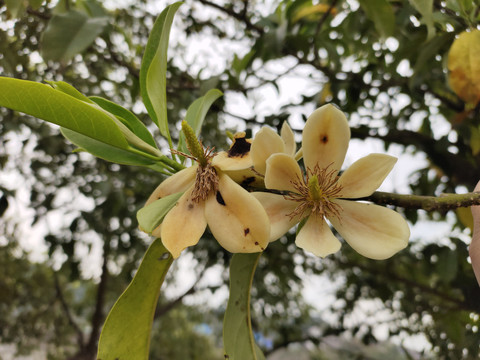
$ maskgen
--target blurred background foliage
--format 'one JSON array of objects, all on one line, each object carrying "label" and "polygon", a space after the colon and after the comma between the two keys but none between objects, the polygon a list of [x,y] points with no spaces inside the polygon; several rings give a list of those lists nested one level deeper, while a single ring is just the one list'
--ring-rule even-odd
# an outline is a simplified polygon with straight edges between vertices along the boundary
[{"label": "blurred background foliage", "polygon": [[[202,133],[203,142],[223,149],[227,146],[225,131],[254,131],[264,124],[278,129],[286,119],[299,134],[308,113],[326,102],[334,102],[348,115],[352,128],[353,159],[362,146],[395,153],[415,165],[401,174],[401,182],[392,185],[391,191],[428,195],[471,190],[480,178],[480,120],[478,104],[466,104],[448,87],[447,54],[456,34],[479,27],[479,0],[309,0],[230,1],[208,0],[186,0],[176,19],[170,49],[167,87],[172,134],[177,137],[179,124],[189,104],[212,88],[220,88],[226,95],[214,104]],[[151,239],[138,231],[135,214],[162,178],[154,171],[108,163],[84,153],[76,153],[55,127],[2,107],[0,111],[0,343],[14,345],[20,356],[39,349],[50,359],[95,359],[97,339],[106,315],[131,278]],[[479,357],[480,292],[469,263],[468,252],[471,219],[468,212],[432,213],[400,208],[414,228],[410,247],[385,262],[364,259],[345,245],[340,252],[325,259],[315,258],[294,247],[292,233],[270,245],[261,260],[253,283],[253,321],[258,341],[270,359],[413,359],[473,359]],[[155,132],[140,99],[138,76],[142,53],[155,18],[168,3],[164,1],[28,0],[0,0],[0,75],[36,81],[64,80],[86,95],[103,96],[132,110]],[[171,272],[157,311],[150,359],[222,359],[221,328],[230,255],[206,234],[199,244],[183,255],[184,261]],[[159,144],[165,148],[166,142],[156,133]]]}]

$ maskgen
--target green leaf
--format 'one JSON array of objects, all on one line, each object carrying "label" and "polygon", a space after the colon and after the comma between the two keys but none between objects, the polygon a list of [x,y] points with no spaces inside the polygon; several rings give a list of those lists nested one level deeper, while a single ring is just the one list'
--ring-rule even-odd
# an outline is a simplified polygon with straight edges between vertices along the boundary
[{"label": "green leaf", "polygon": [[433,0],[409,0],[410,4],[420,13],[422,17],[421,22],[426,25],[427,29],[427,41],[431,40],[435,35],[436,32],[434,24],[433,11]]},{"label": "green leaf", "polygon": [[5,0],[5,4],[8,12],[13,18],[17,18],[21,16],[25,10],[26,6],[27,5],[25,0]]},{"label": "green leaf", "polygon": [[108,17],[88,17],[85,13],[75,10],[71,10],[64,13],[54,15],[50,20],[42,38],[42,55],[45,60],[63,61],[67,61],[84,50],[92,44],[99,34],[100,35],[108,24]]},{"label": "green leaf", "polygon": [[395,16],[392,8],[390,4],[387,0],[360,0],[360,4],[369,19],[372,20],[378,33],[379,33],[381,38],[386,38],[394,34],[395,26]]},{"label": "green leaf", "polygon": [[102,108],[110,113],[114,115],[136,135],[141,139],[153,147],[158,148],[152,135],[146,127],[133,113],[119,105],[108,100],[100,97],[93,96],[88,99],[93,101]]},{"label": "green leaf", "polygon": [[234,254],[231,261],[230,268],[230,294],[224,319],[223,328],[223,339],[224,343],[225,359],[232,360],[260,360],[265,359],[264,355],[254,341],[251,324],[250,311],[250,294],[254,273],[259,260],[262,253],[253,253],[251,254]]},{"label": "green leaf", "polygon": [[159,16],[156,20],[148,40],[142,62],[140,73],[140,82],[142,97],[148,112],[152,119],[158,126],[162,135],[169,138],[168,121],[167,116],[166,83],[167,55],[169,38],[170,31],[174,16],[179,7],[183,3],[177,2],[167,7]]},{"label": "green leaf", "polygon": [[182,192],[169,195],[157,200],[142,208],[137,212],[137,219],[140,227],[144,232],[150,233],[161,224],[162,221],[166,214],[171,210],[178,200],[183,194],[183,192]]},{"label": "green leaf", "polygon": [[95,156],[111,162],[127,165],[147,166],[149,167],[157,162],[149,156],[142,156],[142,153],[138,150],[133,150],[132,148],[120,149],[91,138],[74,131],[65,128],[61,128],[62,135],[75,145],[80,149],[88,152]]},{"label": "green leaf", "polygon": [[164,247],[160,239],[156,239],[151,245],[147,251],[134,278],[128,287],[116,302],[109,314],[104,325],[99,341],[97,359],[102,360],[148,360],[151,329],[160,289],[169,268],[173,261],[172,257]]},{"label": "green leaf", "polygon": [[93,103],[93,101],[88,98],[88,97],[84,95],[71,85],[65,82],[61,81],[45,81],[55,89],[58,90],[75,98],[82,101],[89,103]]},{"label": "green leaf", "polygon": [[125,149],[129,146],[122,132],[111,118],[100,110],[61,91],[57,91],[48,85],[29,81],[4,77],[0,77],[0,105],[11,109],[25,113],[79,133],[91,138],[112,146]]},{"label": "green leaf", "polygon": [[[195,135],[198,137],[201,131],[201,129],[207,113],[214,101],[215,101],[224,94],[217,89],[212,89],[207,92],[207,94],[194,101],[189,107],[186,114],[185,119],[195,132]],[[186,152],[187,150],[184,133],[182,132],[180,136],[178,148],[181,152]]]}]

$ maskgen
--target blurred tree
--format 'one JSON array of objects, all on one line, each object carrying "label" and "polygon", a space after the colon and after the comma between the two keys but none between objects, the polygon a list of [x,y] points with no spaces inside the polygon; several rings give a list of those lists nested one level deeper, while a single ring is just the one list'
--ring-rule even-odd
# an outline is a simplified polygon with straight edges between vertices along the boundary
[{"label": "blurred tree", "polygon": [[[373,138],[387,150],[398,149],[419,162],[421,168],[403,176],[411,194],[433,195],[472,189],[480,177],[478,104],[466,104],[448,88],[446,63],[449,49],[457,34],[479,26],[479,1],[352,0],[340,1],[279,0],[267,2],[190,0],[181,9],[168,67],[169,118],[181,120],[189,104],[214,86],[222,90],[226,96],[215,104],[202,134],[205,144],[226,144],[225,129],[250,131],[266,124],[278,129],[286,119],[299,131],[310,111],[326,102],[334,102],[349,116],[353,137],[370,145]],[[0,112],[0,177],[2,232],[6,240],[1,265],[6,272],[1,304],[2,342],[16,342],[23,353],[45,342],[55,358],[94,359],[100,328],[111,305],[128,283],[150,240],[138,231],[134,214],[162,178],[152,171],[107,163],[82,153],[72,153],[73,147],[53,128],[37,120],[2,108]],[[446,223],[452,229],[430,243],[416,232],[409,248],[386,262],[363,259],[345,245],[337,255],[321,260],[295,248],[291,234],[270,245],[257,269],[253,299],[255,330],[272,340],[269,353],[295,343],[320,345],[327,335],[350,335],[369,345],[387,337],[398,342],[415,335],[424,337],[423,355],[445,360],[478,358],[479,290],[468,262],[469,222],[462,211],[442,213],[404,209],[411,224],[428,219],[433,227]],[[85,94],[106,97],[134,111],[153,130],[152,124],[139,100],[139,66],[146,40],[155,18],[167,3],[148,1],[101,4],[93,0],[0,2],[0,74],[35,81],[64,80]],[[154,335],[153,358],[182,358],[180,352],[172,352],[178,338],[203,340],[205,335],[191,330],[198,321],[192,308],[177,307],[168,326],[184,325],[180,334]],[[215,265],[227,266],[230,256],[206,236],[193,250],[197,275]],[[336,298],[325,309],[325,289],[317,289],[318,304],[308,304],[303,298],[304,280],[319,274],[331,278]],[[25,236],[32,236],[29,226],[43,233],[48,249],[45,264],[32,265],[24,261]],[[215,351],[206,342],[199,346],[199,351]],[[172,135],[177,135],[178,123],[171,123]],[[183,297],[162,308],[173,309]]]}]

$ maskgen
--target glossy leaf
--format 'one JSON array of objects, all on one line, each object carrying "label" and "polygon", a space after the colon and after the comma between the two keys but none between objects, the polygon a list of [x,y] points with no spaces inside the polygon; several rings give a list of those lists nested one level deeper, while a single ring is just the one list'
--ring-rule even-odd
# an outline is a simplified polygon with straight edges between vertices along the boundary
[{"label": "glossy leaf", "polygon": [[158,148],[153,137],[149,130],[146,127],[133,113],[119,105],[108,100],[100,97],[93,96],[89,98],[103,109],[109,112],[114,115],[136,135],[141,139],[153,147]]},{"label": "glossy leaf", "polygon": [[266,359],[254,340],[251,324],[250,311],[250,293],[255,270],[262,253],[253,253],[251,254],[234,254],[230,264],[230,294],[224,319],[223,328],[223,339],[224,343],[225,359],[232,360],[259,360]]},{"label": "glossy leaf", "polygon": [[74,131],[65,128],[61,128],[62,135],[79,148],[79,150],[83,150],[88,152],[95,156],[108,161],[120,164],[128,165],[147,166],[149,167],[157,163],[155,160],[150,157],[141,155],[138,150],[136,151],[131,148],[124,149],[120,149],[91,138]]},{"label": "glossy leaf", "polygon": [[162,221],[165,216],[173,207],[176,203],[179,198],[183,195],[183,192],[173,194],[169,195],[155,201],[144,207],[137,212],[137,219],[140,227],[144,232],[150,233],[161,224]]},{"label": "glossy leaf", "polygon": [[372,20],[378,33],[379,33],[382,38],[385,38],[393,35],[395,28],[395,17],[391,4],[386,0],[359,0],[360,4],[369,19]]},{"label": "glossy leaf", "polygon": [[[195,132],[197,137],[200,135],[201,129],[207,113],[211,106],[217,99],[223,95],[222,92],[216,89],[211,89],[203,96],[193,102],[189,107],[186,114],[185,119]],[[179,141],[179,145],[178,147],[180,151],[184,152],[188,151],[187,150],[184,133],[182,131]]]},{"label": "glossy leaf", "polygon": [[71,10],[64,13],[54,15],[50,20],[42,38],[42,55],[45,60],[63,61],[67,61],[84,50],[92,44],[98,35],[100,35],[108,24],[108,17],[88,17],[85,13],[75,10]]},{"label": "glossy leaf", "polygon": [[152,119],[158,126],[163,136],[169,137],[167,114],[166,87],[166,79],[167,55],[170,31],[174,16],[179,7],[183,3],[177,2],[167,7],[159,16],[156,20],[147,43],[142,61],[140,76],[140,82],[142,97],[148,112]]},{"label": "glossy leaf", "polygon": [[160,239],[156,239],[148,249],[133,280],[114,305],[107,318],[102,331],[99,342],[97,360],[148,360],[150,341],[150,333],[161,286],[164,280],[169,268],[173,261],[172,257],[164,247]]},{"label": "glossy leaf", "polygon": [[0,77],[0,105],[14,110],[19,111],[58,125],[117,148],[127,149],[128,145],[123,134],[116,124],[108,115],[88,104],[60,91],[55,90],[51,86],[39,83],[29,81],[10,78]]}]

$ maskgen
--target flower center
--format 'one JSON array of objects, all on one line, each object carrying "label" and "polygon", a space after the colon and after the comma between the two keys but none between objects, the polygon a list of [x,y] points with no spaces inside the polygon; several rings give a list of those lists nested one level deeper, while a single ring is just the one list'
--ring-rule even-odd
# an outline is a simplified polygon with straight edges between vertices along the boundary
[{"label": "flower center", "polygon": [[307,216],[313,213],[323,216],[338,216],[340,208],[338,204],[332,201],[336,198],[342,189],[338,182],[337,170],[333,169],[329,170],[330,165],[325,168],[321,168],[317,166],[313,169],[307,168],[306,174],[306,178],[298,178],[291,183],[298,192],[285,195],[285,199],[299,202],[299,204],[292,213],[287,215],[291,218],[298,216],[303,217]]},{"label": "flower center", "polygon": [[203,154],[201,161],[195,158],[193,160],[197,161],[199,165],[197,169],[195,183],[194,188],[192,192],[192,201],[197,202],[204,201],[209,195],[212,191],[215,192],[218,190],[218,177],[217,173],[215,169],[211,164],[211,160],[216,154],[214,152],[214,148],[207,147],[206,150],[202,148]]}]

